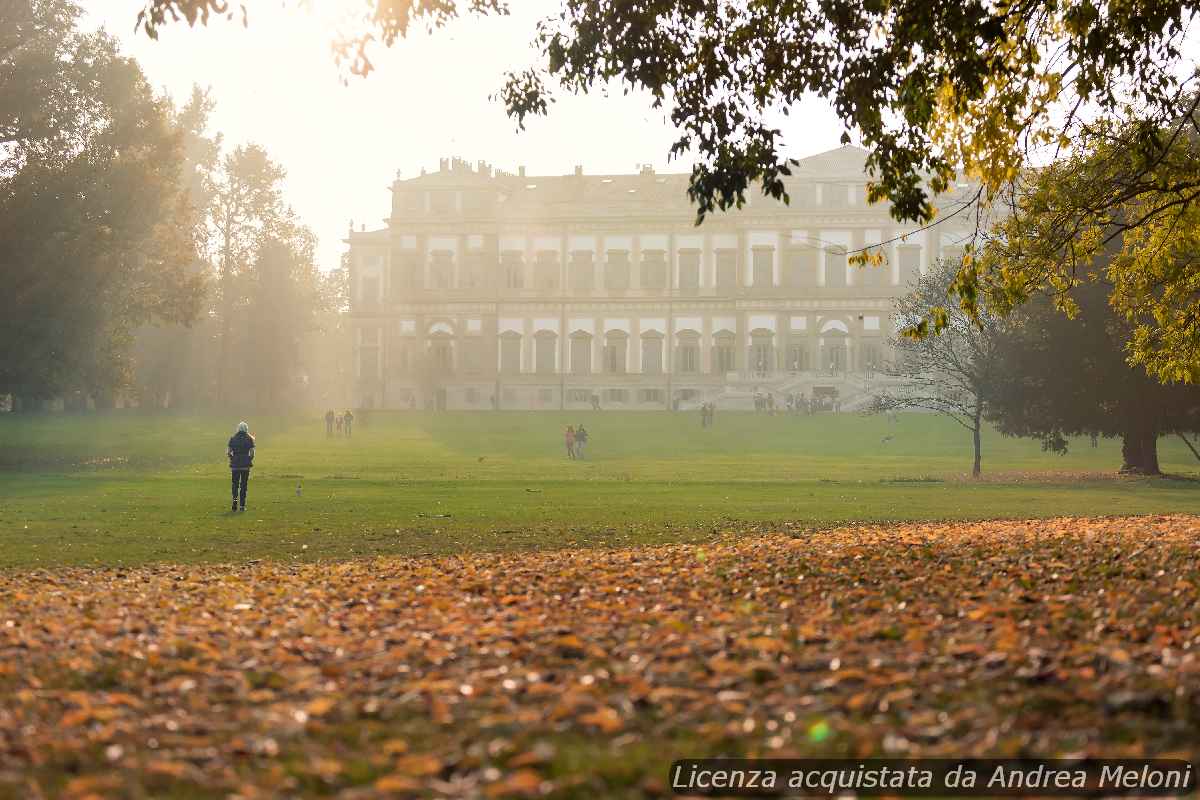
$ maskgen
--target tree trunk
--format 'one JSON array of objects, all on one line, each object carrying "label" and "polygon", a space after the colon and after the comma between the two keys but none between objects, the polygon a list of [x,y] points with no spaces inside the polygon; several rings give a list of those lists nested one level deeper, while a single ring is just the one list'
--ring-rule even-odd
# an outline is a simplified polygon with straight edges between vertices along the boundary
[{"label": "tree trunk", "polygon": [[1122,436],[1122,449],[1123,463],[1120,473],[1127,474],[1160,475],[1157,453],[1157,432],[1140,429],[1125,432]]},{"label": "tree trunk", "polygon": [[977,401],[975,407],[973,435],[974,457],[972,472],[972,478],[979,478],[981,474],[981,428],[982,404]]}]

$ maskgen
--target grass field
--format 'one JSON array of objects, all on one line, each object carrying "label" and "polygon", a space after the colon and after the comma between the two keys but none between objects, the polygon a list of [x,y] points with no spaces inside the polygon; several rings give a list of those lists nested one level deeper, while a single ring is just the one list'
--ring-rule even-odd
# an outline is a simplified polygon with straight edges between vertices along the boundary
[{"label": "grass field", "polygon": [[[925,415],[780,417],[725,413],[709,431],[691,414],[373,414],[349,439],[328,439],[316,418],[251,419],[260,444],[247,514],[230,514],[224,447],[236,420],[173,416],[0,417],[0,754],[0,798],[265,798],[269,797],[617,799],[669,797],[669,766],[675,758],[711,756],[1166,756],[1193,760],[1200,749],[1200,659],[1195,659],[1200,497],[1196,465],[1182,442],[1162,440],[1163,479],[1117,478],[1118,443],[1075,441],[1066,457],[1042,453],[1037,442],[985,437],[985,481],[968,480],[969,437],[951,421]],[[566,460],[561,429],[582,420],[592,433],[589,461]]]},{"label": "grass field", "polygon": [[[246,514],[229,514],[224,446],[236,419],[123,414],[77,417],[0,415],[0,566],[293,559],[568,547],[579,544],[629,545],[703,540],[723,531],[759,527],[823,527],[846,522],[1200,512],[1196,460],[1178,440],[1163,439],[1159,454],[1168,479],[1118,479],[1119,442],[1075,441],[1066,456],[1043,453],[1036,441],[1011,439],[989,432],[984,441],[984,482],[969,482],[970,437],[952,421],[929,415],[905,415],[895,422],[857,415],[774,417],[735,413],[719,414],[714,429],[701,430],[696,414],[622,413],[511,413],[375,414],[358,422],[353,439],[327,438],[317,418],[251,419],[260,446]],[[566,460],[561,435],[564,426],[581,422],[592,434],[586,462]]]}]

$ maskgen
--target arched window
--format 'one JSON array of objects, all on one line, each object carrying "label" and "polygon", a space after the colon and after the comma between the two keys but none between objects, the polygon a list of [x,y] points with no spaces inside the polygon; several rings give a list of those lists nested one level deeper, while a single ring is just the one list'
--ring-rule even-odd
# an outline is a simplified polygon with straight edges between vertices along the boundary
[{"label": "arched window", "polygon": [[751,343],[749,353],[750,367],[754,375],[761,378],[765,378],[774,371],[774,360],[773,343],[774,333],[768,329],[758,328],[751,332]]},{"label": "arched window", "polygon": [[727,330],[721,330],[713,334],[712,371],[716,374],[725,374],[735,370],[735,334]]}]

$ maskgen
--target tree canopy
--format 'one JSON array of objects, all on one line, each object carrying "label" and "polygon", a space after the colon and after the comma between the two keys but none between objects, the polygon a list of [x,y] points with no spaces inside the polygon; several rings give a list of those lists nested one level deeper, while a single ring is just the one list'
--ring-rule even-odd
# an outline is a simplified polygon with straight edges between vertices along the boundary
[{"label": "tree canopy", "polygon": [[1109,287],[1092,280],[1069,289],[1068,296],[1077,311],[1075,320],[1056,311],[1052,292],[1039,292],[1005,321],[995,342],[998,359],[997,373],[1008,377],[993,384],[984,412],[1004,434],[1040,437],[1046,450],[1064,451],[1070,435],[1119,436],[1123,441],[1123,472],[1158,474],[1157,440],[1162,435],[1200,430],[1200,387],[1161,385],[1125,361],[1123,346],[1130,324],[1108,305]]},{"label": "tree canopy", "polygon": [[[1085,107],[1121,116],[1131,108],[1163,119],[1174,113],[1178,87],[1177,69],[1186,24],[1197,4],[1175,0],[1014,2],[899,0],[888,4],[858,0],[751,0],[744,2],[681,0],[612,3],[601,0],[563,0],[559,15],[541,22],[533,38],[541,57],[537,64],[508,73],[500,95],[519,124],[530,115],[547,113],[556,91],[583,92],[614,81],[649,92],[681,132],[671,152],[695,156],[690,191],[700,214],[740,204],[756,182],[768,194],[783,198],[790,165],[779,130],[769,122],[772,112],[786,113],[808,94],[827,98],[869,151],[868,167],[876,175],[870,198],[890,201],[897,220],[929,222],[937,213],[932,195],[947,188],[961,171],[978,179],[991,194],[1017,175],[1031,147],[1051,143],[1067,145]],[[503,0],[361,0],[358,27],[339,41],[338,52],[357,74],[371,72],[370,45],[391,45],[416,23],[438,26],[462,14],[507,13]],[[139,21],[152,36],[169,20],[206,21],[212,13],[232,13],[228,0],[148,0]]]},{"label": "tree canopy", "polygon": [[[180,177],[180,143],[167,102],[155,95],[135,61],[118,56],[114,41],[103,33],[80,33],[76,27],[79,9],[67,0],[8,4],[0,12],[0,159],[0,259],[7,291],[0,295],[0,391],[35,399],[79,391],[96,398],[122,382],[128,369],[127,353],[136,327],[152,319],[188,320],[194,315],[203,286],[199,277],[187,269],[195,257],[193,213]],[[15,28],[16,46],[4,47]]]},{"label": "tree canopy", "polygon": [[1188,97],[1180,115],[1168,125],[1103,122],[1085,127],[1071,154],[1014,180],[1003,219],[989,237],[979,260],[966,268],[964,277],[977,282],[992,306],[1007,311],[1044,287],[1050,287],[1060,309],[1072,316],[1079,308],[1069,291],[1079,282],[1102,281],[1111,286],[1108,302],[1127,324],[1122,328],[1126,358],[1163,382],[1200,382],[1200,221],[1200,118],[1197,114],[1200,95]]}]

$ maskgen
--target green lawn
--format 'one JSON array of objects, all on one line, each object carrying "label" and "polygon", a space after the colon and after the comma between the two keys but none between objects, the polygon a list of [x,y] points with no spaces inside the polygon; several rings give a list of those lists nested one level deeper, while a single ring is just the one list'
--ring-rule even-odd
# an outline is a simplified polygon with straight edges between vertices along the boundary
[{"label": "green lawn", "polygon": [[[757,525],[825,526],[846,521],[1200,512],[1196,460],[1176,438],[1159,444],[1163,469],[1189,479],[1111,479],[1120,461],[1118,441],[1074,441],[1067,456],[1045,454],[1038,442],[985,435],[983,484],[963,479],[970,464],[970,436],[952,421],[928,415],[905,415],[897,421],[846,414],[795,418],[719,413],[715,429],[701,430],[696,414],[605,413],[523,413],[375,414],[358,422],[353,440],[327,438],[318,418],[250,419],[260,445],[247,514],[230,515],[224,445],[237,419],[119,414],[99,416],[0,416],[0,566],[339,557],[384,553],[412,554],[698,540],[722,530]],[[566,460],[561,429],[581,421],[592,433],[587,462]]]}]

